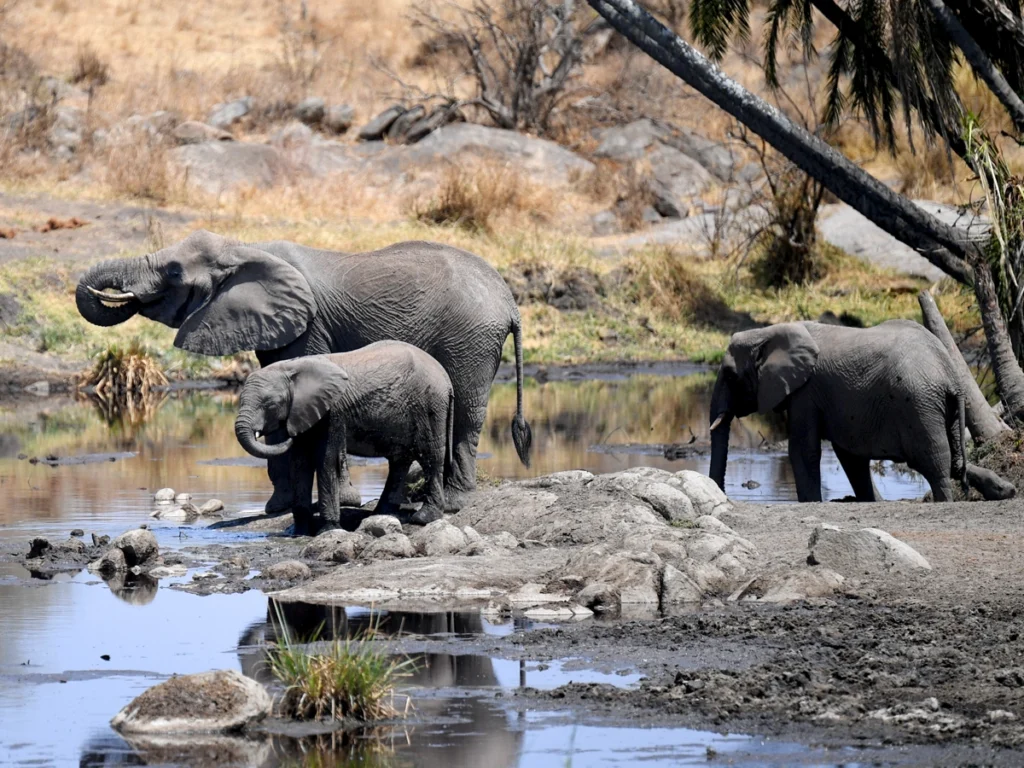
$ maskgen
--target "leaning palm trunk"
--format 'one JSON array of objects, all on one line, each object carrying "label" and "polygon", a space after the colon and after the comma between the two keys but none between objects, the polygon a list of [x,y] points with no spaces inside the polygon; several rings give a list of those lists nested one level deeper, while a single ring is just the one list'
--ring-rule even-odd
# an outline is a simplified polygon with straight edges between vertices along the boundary
[{"label": "leaning palm trunk", "polygon": [[864,171],[819,138],[809,133],[764,101],[727,77],[711,62],[631,0],[588,0],[589,4],[618,31],[669,70],[764,139],[780,153],[838,197],[889,234],[918,251],[927,260],[961,283],[974,284],[998,387],[1009,412],[1016,419],[1024,419],[1024,373],[1016,361],[998,300],[990,267],[979,244],[962,231],[944,224]]}]

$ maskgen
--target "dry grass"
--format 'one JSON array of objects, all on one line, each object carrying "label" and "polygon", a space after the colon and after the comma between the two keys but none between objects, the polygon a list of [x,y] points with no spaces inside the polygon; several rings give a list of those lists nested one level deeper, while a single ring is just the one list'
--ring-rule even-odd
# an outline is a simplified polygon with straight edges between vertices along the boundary
[{"label": "dry grass", "polygon": [[110,79],[109,66],[89,44],[83,44],[78,50],[74,63],[74,67],[69,78],[70,82],[74,84],[80,84],[90,87],[104,86]]},{"label": "dry grass", "polygon": [[116,197],[138,198],[161,204],[169,202],[176,194],[180,197],[185,194],[182,180],[175,178],[171,170],[166,146],[161,142],[151,138],[139,136],[136,140],[115,143],[103,152],[105,180]]}]

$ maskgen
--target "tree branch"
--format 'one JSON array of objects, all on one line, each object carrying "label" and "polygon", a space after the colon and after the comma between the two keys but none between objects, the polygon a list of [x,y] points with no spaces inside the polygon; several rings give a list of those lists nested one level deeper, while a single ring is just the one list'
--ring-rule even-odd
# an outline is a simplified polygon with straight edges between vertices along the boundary
[{"label": "tree branch", "polygon": [[784,156],[882,229],[912,247],[933,264],[962,283],[972,283],[971,265],[981,258],[981,249],[967,234],[939,221],[862,170],[823,141],[796,125],[777,110],[727,77],[712,63],[631,0],[588,0],[589,4],[621,33],[662,65],[762,137]]},{"label": "tree branch", "polygon": [[927,4],[938,21],[952,40],[961,50],[975,72],[988,86],[991,91],[1000,101],[1010,116],[1017,130],[1024,133],[1024,104],[994,64],[960,22],[954,13],[947,8],[941,0],[926,0]]}]

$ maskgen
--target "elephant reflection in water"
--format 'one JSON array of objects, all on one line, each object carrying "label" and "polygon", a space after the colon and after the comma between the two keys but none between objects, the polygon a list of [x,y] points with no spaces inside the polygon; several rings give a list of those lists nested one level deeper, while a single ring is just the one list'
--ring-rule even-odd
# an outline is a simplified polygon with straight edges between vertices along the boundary
[{"label": "elephant reflection in water", "polygon": [[[443,729],[400,724],[391,729],[387,741],[399,749],[389,757],[373,755],[381,764],[428,766],[512,766],[518,763],[523,730],[511,727],[510,715],[487,700],[476,697],[419,697],[412,718],[422,721],[448,716]],[[291,636],[296,639],[311,638],[320,629],[323,639],[357,637],[372,627],[382,636],[407,635],[479,635],[484,631],[481,615],[473,612],[423,613],[391,612],[348,616],[343,608],[296,603],[268,604],[268,619],[248,627],[239,640],[239,658],[243,674],[267,684],[272,680],[265,650],[246,652],[245,647],[263,645],[278,638],[277,611],[287,625]],[[485,656],[424,653],[409,656],[416,667],[402,681],[402,688],[496,687],[499,683],[491,659]],[[332,746],[322,740],[312,748],[334,753],[360,749],[360,741],[351,744],[346,740]],[[287,743],[283,741],[275,745],[278,751],[301,750],[304,754],[311,746],[303,742]],[[372,738],[362,742],[364,748],[373,743]]]},{"label": "elephant reflection in water", "polygon": [[159,581],[146,574],[133,574],[128,572],[115,574],[110,578],[105,580],[106,585],[115,596],[127,603],[138,606],[147,605],[155,599],[159,585]]}]

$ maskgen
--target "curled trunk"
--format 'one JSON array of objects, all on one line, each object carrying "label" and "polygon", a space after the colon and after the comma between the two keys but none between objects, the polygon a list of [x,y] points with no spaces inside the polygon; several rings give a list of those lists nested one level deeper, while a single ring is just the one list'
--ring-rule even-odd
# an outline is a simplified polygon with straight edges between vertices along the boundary
[{"label": "curled trunk", "polygon": [[[90,323],[100,326],[110,326],[122,323],[134,316],[140,309],[142,305],[132,292],[130,286],[134,285],[138,267],[129,264],[127,260],[119,259],[101,263],[90,268],[80,280],[76,290],[76,304],[81,315]],[[104,299],[104,293],[110,297]]]},{"label": "curled trunk", "polygon": [[239,413],[235,423],[235,432],[238,442],[249,454],[259,458],[268,459],[280,456],[289,450],[292,444],[291,437],[279,444],[269,445],[259,442],[256,436],[256,416],[253,408],[242,408]]}]

